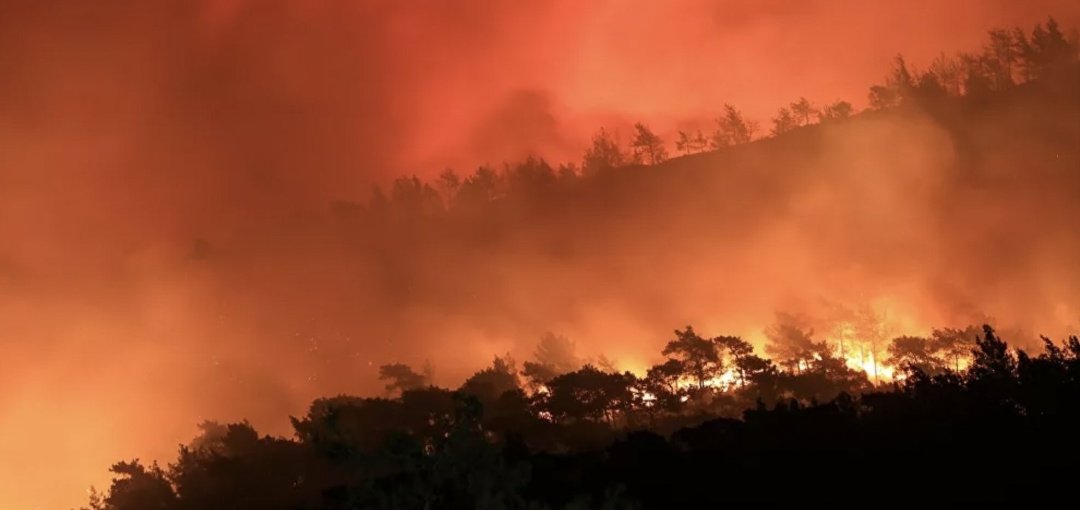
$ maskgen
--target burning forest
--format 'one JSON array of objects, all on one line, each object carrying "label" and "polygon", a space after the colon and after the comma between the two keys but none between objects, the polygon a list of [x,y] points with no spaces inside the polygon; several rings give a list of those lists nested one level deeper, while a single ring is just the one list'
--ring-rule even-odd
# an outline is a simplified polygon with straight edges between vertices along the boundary
[{"label": "burning forest", "polygon": [[0,0],[0,231],[8,241],[0,250],[0,433],[0,507],[100,510],[275,509],[628,509],[713,507],[735,502],[1019,499],[1055,495],[1074,477],[1080,406],[1080,81],[1080,11],[1068,1],[924,3],[920,6],[694,0],[656,4],[439,2],[213,0],[40,5]]}]

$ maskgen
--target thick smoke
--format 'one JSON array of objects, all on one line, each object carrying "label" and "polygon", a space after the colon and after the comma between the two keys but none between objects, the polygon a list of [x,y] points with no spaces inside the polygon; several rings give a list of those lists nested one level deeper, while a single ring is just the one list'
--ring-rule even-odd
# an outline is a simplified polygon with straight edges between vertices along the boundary
[{"label": "thick smoke", "polygon": [[[542,3],[341,1],[58,1],[0,1],[0,237],[0,435],[0,508],[65,507],[81,503],[86,483],[102,483],[108,463],[125,457],[166,458],[205,419],[250,419],[261,431],[288,433],[280,415],[299,412],[316,395],[377,392],[376,366],[387,361],[433,362],[437,383],[451,385],[499,352],[527,356],[537,338],[549,329],[572,336],[587,356],[604,353],[626,368],[648,364],[671,329],[693,322],[701,330],[744,335],[757,343],[777,308],[824,315],[831,303],[874,303],[906,331],[963,322],[986,312],[1019,327],[1063,327],[1076,322],[1076,177],[1065,172],[1077,154],[1045,154],[1062,144],[1006,143],[1038,126],[1038,111],[1000,111],[985,124],[1023,128],[971,132],[971,140],[954,140],[938,121],[920,116],[862,119],[856,128],[824,128],[812,136],[758,144],[734,155],[702,155],[633,176],[587,181],[567,201],[457,218],[443,227],[373,226],[349,204],[367,201],[372,185],[413,173],[432,178],[448,165],[463,171],[539,154],[556,161],[577,161],[595,127],[606,125],[627,137],[630,123],[644,119],[668,139],[678,126],[705,126],[726,101],[763,120],[778,106],[803,94],[820,102],[844,98],[858,104],[898,50],[923,63],[942,50],[974,48],[991,26],[1032,24],[1051,12],[1066,26],[1080,25],[1080,11],[1070,2],[767,2],[735,1]],[[1075,126],[1045,126],[1051,133],[1076,135]],[[976,183],[964,171],[983,168]]]}]

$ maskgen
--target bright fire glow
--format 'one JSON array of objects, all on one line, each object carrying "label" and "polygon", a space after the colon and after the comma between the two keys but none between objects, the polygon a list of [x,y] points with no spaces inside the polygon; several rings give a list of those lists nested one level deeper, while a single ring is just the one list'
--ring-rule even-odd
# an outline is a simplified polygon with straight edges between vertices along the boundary
[{"label": "bright fire glow", "polygon": [[848,355],[844,358],[847,366],[852,369],[863,371],[872,382],[887,382],[896,379],[896,373],[894,368],[890,366],[882,364],[876,361],[873,355],[863,357],[852,355]]},{"label": "bright fire glow", "polygon": [[[111,2],[0,2],[0,361],[0,509],[81,507],[85,483],[108,486],[106,467],[120,459],[169,462],[200,420],[250,421],[263,433],[292,436],[288,415],[301,415],[313,398],[339,394],[381,395],[380,362],[434,363],[436,384],[454,388],[497,353],[528,360],[540,331],[550,328],[579,340],[582,350],[643,360],[634,372],[643,376],[671,328],[691,322],[713,333],[742,334],[763,353],[762,329],[777,308],[798,308],[820,296],[849,301],[862,291],[894,300],[874,305],[900,333],[982,312],[1042,329],[1079,324],[1075,171],[1053,186],[1056,169],[1073,170],[1035,144],[985,143],[999,128],[972,126],[970,143],[986,161],[1023,162],[1024,180],[989,179],[973,193],[945,170],[975,171],[928,119],[872,120],[853,130],[825,125],[805,144],[757,144],[751,168],[723,168],[707,153],[675,163],[702,179],[662,179],[663,186],[575,186],[568,206],[535,211],[508,199],[477,220],[413,224],[411,213],[369,223],[365,205],[376,182],[394,203],[388,180],[414,174],[430,180],[449,165],[463,178],[485,162],[498,169],[531,153],[580,166],[592,133],[604,125],[627,143],[636,120],[650,124],[673,152],[678,130],[712,129],[725,101],[768,129],[776,110],[803,95],[818,106],[845,99],[859,109],[897,51],[924,67],[940,52],[980,52],[988,28],[1039,23],[1053,12],[1065,28],[1080,25],[1080,3],[1057,0],[997,1],[766,2],[693,0],[682,2],[440,2],[193,0],[174,2],[119,0]],[[865,339],[853,321],[846,337],[817,326],[815,339],[834,342],[846,364],[888,382],[893,370],[882,365],[887,338]],[[726,389],[741,383],[727,372],[706,384]]]}]

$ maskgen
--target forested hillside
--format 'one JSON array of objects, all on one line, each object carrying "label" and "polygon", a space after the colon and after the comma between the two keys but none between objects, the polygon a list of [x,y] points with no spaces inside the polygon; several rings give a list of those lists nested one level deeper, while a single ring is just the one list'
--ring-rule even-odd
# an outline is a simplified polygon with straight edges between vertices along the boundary
[{"label": "forested hillside", "polygon": [[[323,344],[319,377],[379,380],[385,395],[321,397],[292,422],[294,437],[261,436],[249,423],[202,423],[202,433],[167,464],[119,462],[110,488],[91,496],[91,510],[443,508],[681,508],[782,500],[853,504],[1064,497],[1075,476],[1080,420],[1080,340],[1071,334],[1039,335],[1075,327],[1080,281],[1080,72],[1076,42],[1050,21],[1031,30],[995,30],[982,52],[938,59],[919,71],[899,56],[883,83],[870,88],[868,109],[857,112],[844,100],[819,106],[799,97],[763,126],[727,104],[711,130],[685,132],[666,142],[642,122],[627,145],[611,131],[599,131],[581,162],[553,165],[538,157],[462,175],[449,170],[433,180],[401,177],[363,203],[336,202],[326,216],[302,217],[268,231],[195,242],[188,262],[199,270],[229,272],[235,280],[304,308],[309,297],[290,293],[292,281],[346,281],[351,289],[333,306],[319,310],[321,321],[359,324],[382,358],[365,365],[344,345]],[[481,365],[460,342],[469,335],[542,338],[530,356],[501,355],[457,385],[435,380],[433,372]],[[671,336],[626,342],[623,336],[658,322],[680,327]],[[587,349],[558,332],[564,327],[594,332]],[[435,345],[442,349],[426,369],[411,361]],[[264,271],[281,271],[288,277],[266,285]],[[408,338],[411,360],[399,355],[401,338]]]}]

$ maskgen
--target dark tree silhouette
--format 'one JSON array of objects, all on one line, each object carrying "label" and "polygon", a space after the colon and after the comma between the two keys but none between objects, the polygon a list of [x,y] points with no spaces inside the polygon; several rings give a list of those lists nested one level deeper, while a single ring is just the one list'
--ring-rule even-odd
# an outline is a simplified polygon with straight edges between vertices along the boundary
[{"label": "dark tree silhouette", "polygon": [[388,393],[401,392],[420,388],[428,384],[429,380],[425,375],[415,372],[409,365],[398,363],[380,366],[379,371],[379,379],[387,382],[385,388]]},{"label": "dark tree silhouette", "polygon": [[687,371],[684,363],[676,359],[669,359],[664,362],[649,368],[640,385],[641,391],[650,395],[655,401],[655,406],[665,411],[674,412],[680,408],[682,393],[680,386],[680,380]]},{"label": "dark tree silhouette", "polygon": [[483,404],[490,404],[494,402],[506,392],[519,389],[517,370],[513,359],[507,356],[501,358],[495,357],[492,366],[478,372],[467,379],[460,388],[461,392],[476,396]]},{"label": "dark tree silhouette", "polygon": [[558,376],[548,383],[549,393],[546,398],[546,408],[554,418],[561,421],[590,419],[595,420],[603,419],[610,423],[614,423],[617,413],[628,410],[633,400],[631,389],[635,378],[630,374],[617,374],[603,372],[588,364],[581,369]]},{"label": "dark tree silhouette", "polygon": [[940,345],[927,338],[910,336],[902,336],[893,339],[888,347],[888,357],[885,361],[889,365],[900,368],[913,368],[930,375],[938,375],[947,368],[948,362],[939,354]]},{"label": "dark tree silhouette", "polygon": [[503,173],[504,188],[508,200],[513,200],[519,203],[526,204],[533,201],[542,200],[554,192],[558,183],[558,177],[554,168],[544,159],[529,155],[525,160],[513,165],[507,165]]},{"label": "dark tree silhouette", "polygon": [[679,131],[676,143],[676,149],[686,155],[703,152],[710,147],[709,139],[699,130],[695,134],[691,135],[684,131]]},{"label": "dark tree silhouette", "polygon": [[801,97],[790,105],[790,111],[799,126],[805,126],[810,124],[812,119],[819,115],[820,111],[808,100],[804,97]]},{"label": "dark tree silhouette", "polygon": [[749,357],[755,357],[753,346],[739,337],[731,336],[718,336],[711,340],[717,347],[718,351],[722,358],[726,358],[724,365],[733,366],[738,375],[740,384],[746,384],[754,364],[753,360],[748,362]]},{"label": "dark tree silhouette", "polygon": [[454,207],[453,200],[456,196],[462,184],[461,179],[455,171],[450,168],[446,168],[440,173],[436,179],[435,187],[438,191],[446,208]]},{"label": "dark tree silhouette", "polygon": [[978,335],[978,330],[972,326],[963,330],[947,328],[943,329],[935,329],[932,333],[933,350],[941,353],[948,365],[958,373],[961,369],[961,363],[967,361],[971,356],[972,350],[975,346],[975,340]]},{"label": "dark tree silhouette", "polygon": [[576,346],[572,340],[565,336],[548,332],[543,335],[537,345],[534,356],[538,363],[550,367],[557,373],[565,373],[575,370],[581,366],[582,362],[576,353]]},{"label": "dark tree silhouette", "polygon": [[628,158],[619,146],[617,140],[607,133],[604,129],[600,129],[594,136],[590,147],[586,150],[582,165],[583,170],[587,173],[594,174],[598,172],[623,166],[628,162]]},{"label": "dark tree silhouette", "polygon": [[1003,29],[996,29],[989,32],[989,41],[984,48],[982,59],[983,68],[989,80],[991,88],[995,90],[1003,90],[1015,84],[1014,78],[1020,57],[1020,50],[1019,41],[1014,40],[1013,32]]},{"label": "dark tree silhouette", "polygon": [[[587,366],[551,379],[549,391],[531,399],[513,388],[488,405],[468,393],[434,388],[407,391],[395,399],[334,398],[315,401],[305,417],[292,419],[296,440],[260,436],[249,424],[203,423],[200,436],[180,449],[178,459],[166,469],[127,461],[112,466],[116,478],[105,495],[92,492],[87,510],[242,508],[253,510],[291,508],[556,508],[616,505],[619,509],[712,506],[723,502],[785,499],[768,490],[780,483],[797,490],[803,499],[815,488],[843,479],[859,497],[870,497],[882,477],[905,486],[904,498],[971,497],[980,480],[1009,485],[1029,493],[1068,482],[1080,445],[1070,440],[1080,422],[1080,339],[1071,336],[1062,346],[1044,338],[1043,352],[1035,357],[1012,349],[985,325],[969,370],[931,375],[910,364],[908,377],[897,384],[874,389],[862,372],[852,371],[826,350],[818,352],[801,375],[766,369],[749,375],[750,385],[737,391],[750,396],[740,417],[715,417],[723,401],[642,399],[642,391],[676,394],[685,367],[675,359],[653,367],[644,380]],[[720,336],[705,341],[689,327],[679,338],[715,346],[740,360],[760,359],[737,337]],[[894,343],[919,353],[935,347],[932,340],[911,337]],[[499,359],[469,380],[480,381],[488,373],[510,374],[513,364]],[[644,422],[658,432],[633,431]]]},{"label": "dark tree silhouette", "polygon": [[792,370],[799,371],[806,367],[808,362],[821,347],[812,340],[813,329],[809,327],[809,321],[806,317],[777,311],[775,323],[766,329],[765,334],[769,341],[766,347],[766,352],[780,363],[789,366]]},{"label": "dark tree silhouette", "polygon": [[477,169],[475,173],[464,179],[455,198],[455,202],[460,208],[467,209],[481,208],[500,198],[500,189],[502,185],[502,180],[497,172],[489,167],[483,166]]},{"label": "dark tree silhouette", "polygon": [[669,359],[650,368],[647,371],[646,380],[652,384],[656,390],[665,390],[672,394],[677,394],[679,389],[678,386],[679,380],[685,372],[686,368],[683,362],[677,359]]},{"label": "dark tree silhouette", "polygon": [[664,348],[662,354],[680,362],[687,376],[691,378],[699,389],[704,388],[706,382],[718,376],[723,370],[722,359],[715,343],[700,336],[693,330],[692,326],[688,326],[683,331],[675,330],[676,338],[668,342]]},{"label": "dark tree silhouette", "polygon": [[398,178],[392,184],[391,203],[395,210],[414,217],[433,214],[442,209],[443,204],[439,193],[431,186],[423,182],[415,176],[407,178]]},{"label": "dark tree silhouette", "polygon": [[838,101],[824,106],[819,114],[819,121],[824,122],[842,120],[850,117],[854,112],[851,104],[846,101]]},{"label": "dark tree silhouette", "polygon": [[900,96],[895,90],[883,85],[874,85],[870,88],[868,101],[871,109],[880,110],[897,106],[900,102]]},{"label": "dark tree silhouette", "polygon": [[799,125],[796,118],[788,107],[782,107],[777,111],[777,116],[772,119],[773,126],[770,132],[773,136],[776,136],[790,131]]},{"label": "dark tree silhouette", "polygon": [[717,149],[734,145],[749,143],[757,129],[757,122],[746,119],[740,111],[730,104],[725,104],[723,113],[716,121],[717,127],[710,139],[710,148]]},{"label": "dark tree silhouette", "polygon": [[1012,39],[1014,51],[1008,55],[1018,60],[1024,74],[1029,80],[1047,77],[1052,77],[1066,69],[1076,61],[1080,47],[1080,39],[1074,29],[1068,36],[1063,32],[1055,19],[1051,17],[1047,20],[1045,28],[1041,23],[1036,25],[1032,31],[1030,38],[1024,36],[1023,32],[1018,29],[1014,31],[1014,35]]},{"label": "dark tree silhouette", "polygon": [[951,96],[959,96],[963,93],[964,73],[964,68],[962,60],[958,57],[952,57],[942,53],[936,57],[931,63],[928,70],[936,76],[940,84],[947,94]]},{"label": "dark tree silhouette", "polygon": [[526,361],[523,365],[522,375],[526,380],[531,389],[535,390],[547,384],[547,382],[564,372],[560,372],[551,366],[541,363]]},{"label": "dark tree silhouette", "polygon": [[167,509],[176,508],[177,502],[176,497],[164,471],[155,464],[148,467],[144,466],[137,459],[129,462],[117,462],[109,470],[116,475],[105,497],[92,493],[90,503],[86,510],[126,510]]},{"label": "dark tree silhouette", "polygon": [[975,339],[976,347],[972,352],[972,363],[969,371],[973,379],[1006,380],[1012,376],[1016,369],[1016,359],[1010,351],[1007,343],[997,337],[991,326],[985,325],[983,329],[984,333],[983,337]]},{"label": "dark tree silhouette", "polygon": [[[902,487],[888,494],[898,502],[1024,498],[1023,502],[1054,498],[1067,504],[1080,450],[1080,339],[1074,336],[1059,344],[1044,337],[1041,352],[1012,349],[992,327],[935,330],[929,338],[899,337],[882,326],[886,319],[865,305],[829,319],[846,334],[816,342],[811,320],[782,313],[766,331],[772,364],[738,336],[703,337],[688,326],[664,347],[665,360],[649,369],[643,378],[590,364],[584,367],[570,340],[547,334],[520,374],[510,358],[499,358],[464,382],[458,391],[431,386],[431,376],[400,364],[383,365],[379,375],[392,395],[386,398],[336,397],[315,400],[303,416],[291,418],[293,438],[262,436],[248,423],[203,422],[199,433],[165,468],[132,461],[112,465],[114,479],[106,492],[90,494],[90,510],[242,508],[248,510],[383,508],[398,509],[712,508],[741,503],[835,503],[838,483],[845,501],[880,501],[883,487]],[[461,180],[450,174],[429,184],[414,178],[398,179],[384,193],[376,188],[367,204],[336,204],[332,220],[352,237],[357,229],[378,233],[379,259],[389,288],[412,288],[408,273],[396,272],[401,256],[421,249],[440,253],[449,268],[476,255],[456,244],[463,236],[496,250],[521,227],[548,230],[548,216],[585,217],[620,200],[648,201],[650,186],[662,187],[657,204],[667,200],[669,182],[701,183],[697,178],[666,180],[672,175],[697,176],[673,161],[669,173],[643,167],[608,173],[563,166],[557,170],[537,157],[498,168],[483,167]],[[964,147],[972,133],[987,126],[1015,137],[1052,121],[1054,136],[1071,134],[1077,73],[1076,40],[1051,21],[1031,31],[996,31],[980,53],[935,61],[924,74],[910,70],[901,58],[880,88],[875,108],[902,107],[904,111],[869,113],[870,119],[924,112],[950,134],[964,159],[982,154]],[[848,337],[875,352],[888,339],[889,362],[905,367],[896,380],[884,381],[848,366],[838,342]],[[1076,159],[1070,136],[1022,139],[1055,158],[1068,163]],[[752,140],[754,131],[735,109],[737,119],[721,137],[726,145]],[[627,159],[605,133],[597,155],[607,169],[622,165]],[[724,386],[706,384],[730,368],[739,384]],[[698,193],[708,198],[690,210],[715,212],[716,194]],[[739,159],[742,148],[695,159]],[[680,151],[697,151],[689,135],[680,137]],[[964,175],[981,186],[995,185],[983,175]],[[1006,110],[1025,114],[1004,116],[1016,125],[995,121]],[[460,281],[441,272],[454,293]],[[550,245],[561,245],[567,238],[557,231]],[[750,151],[786,143],[775,139]],[[1024,339],[1009,333],[1009,340],[1024,347]],[[832,119],[830,106],[824,107],[820,119]],[[781,183],[797,177],[785,171]],[[531,382],[521,389],[518,375]]]},{"label": "dark tree silhouette", "polygon": [[915,80],[912,75],[903,56],[898,54],[894,59],[893,66],[883,85],[873,85],[870,90],[869,102],[872,109],[879,110],[898,106],[913,97],[912,93],[915,87]]},{"label": "dark tree silhouette", "polygon": [[668,157],[667,152],[662,139],[651,131],[645,124],[639,122],[635,124],[635,136],[631,142],[632,156],[632,162],[639,164],[643,163],[653,165],[659,164],[665,161]]}]

